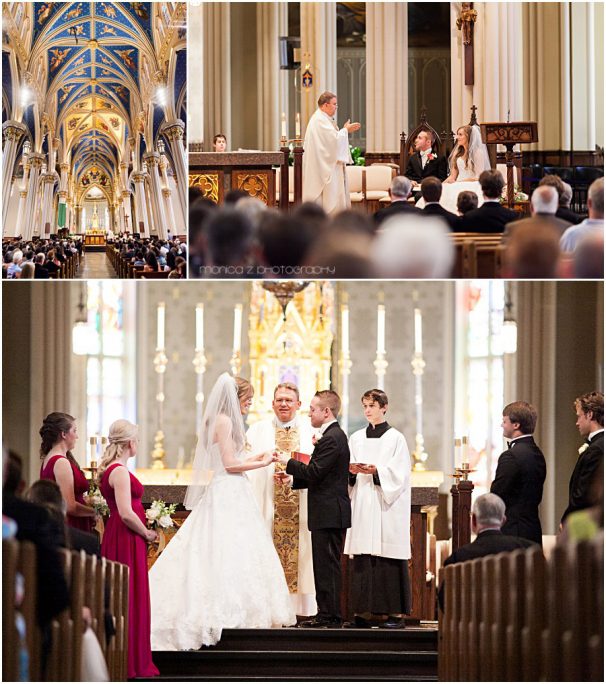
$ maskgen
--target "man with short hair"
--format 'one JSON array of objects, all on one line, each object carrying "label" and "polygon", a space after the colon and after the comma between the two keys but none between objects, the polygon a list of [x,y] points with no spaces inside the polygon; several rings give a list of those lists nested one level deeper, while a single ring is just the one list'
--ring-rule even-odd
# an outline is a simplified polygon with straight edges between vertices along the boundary
[{"label": "man with short hair", "polygon": [[[304,489],[297,491],[291,490],[292,476],[273,479],[277,466],[273,463],[265,468],[247,471],[258,504],[269,532],[272,536],[284,570],[296,615],[307,616],[316,614],[315,592],[313,575],[310,532],[307,528],[307,493]],[[311,422],[297,414],[301,406],[298,386],[289,382],[282,382],[275,387],[272,404],[274,416],[251,425],[246,434],[246,439],[253,453],[259,453],[279,450],[285,453],[300,452],[311,455],[313,448]]]},{"label": "man with short hair", "polygon": [[213,151],[216,152],[222,153],[226,151],[227,142],[226,141],[226,137],[223,133],[219,133],[214,136],[213,141]]},{"label": "man with short hair", "polygon": [[42,251],[35,256],[34,261],[34,279],[49,279],[49,273],[48,269],[44,267],[46,257]]},{"label": "man with short hair", "polygon": [[349,134],[362,128],[359,122],[353,123],[348,119],[340,130],[334,120],[337,110],[337,95],[326,90],[318,99],[318,108],[309,120],[305,135],[304,144],[302,189],[303,201],[315,202],[321,205],[328,214],[333,214],[350,207],[350,199],[344,165],[353,163],[349,148]]},{"label": "man with short hair", "polygon": [[421,195],[425,202],[422,212],[427,215],[439,216],[447,223],[451,231],[456,231],[459,217],[457,216],[440,205],[440,200],[442,193],[442,183],[440,179],[434,176],[430,176],[423,179],[421,183]]},{"label": "man with short hair", "polygon": [[[533,541],[503,533],[503,527],[506,522],[506,507],[504,501],[497,495],[493,493],[488,493],[477,497],[472,506],[471,529],[476,536],[474,541],[461,547],[452,553],[444,562],[444,567],[450,565],[505,552],[528,548],[535,545]],[[444,611],[444,583],[441,584],[438,594],[439,605]]]},{"label": "man with short hair", "polygon": [[576,425],[580,434],[585,440],[584,444],[579,448],[579,457],[571,477],[569,485],[569,504],[562,517],[562,523],[570,513],[591,507],[593,503],[591,497],[591,486],[598,470],[603,465],[604,451],[604,396],[602,392],[591,392],[578,397],[574,403],[577,418]]},{"label": "man with short hair", "polygon": [[397,176],[393,178],[388,192],[391,200],[390,204],[378,210],[373,216],[374,222],[378,226],[389,217],[399,213],[414,214],[421,216],[421,210],[408,202],[412,187],[412,183],[406,176]]},{"label": "man with short hair", "polygon": [[506,224],[503,239],[505,242],[515,231],[530,230],[540,225],[545,225],[549,227],[559,240],[563,234],[571,225],[571,223],[555,216],[558,208],[558,194],[556,188],[552,186],[545,185],[536,188],[531,197],[531,210],[532,216]]},{"label": "man with short hair", "polygon": [[555,188],[558,194],[558,207],[555,216],[573,224],[578,224],[581,220],[581,216],[570,210],[570,205],[573,195],[571,186],[565,182],[558,176],[554,174],[547,174],[539,181],[539,187],[544,186],[550,186]]},{"label": "man with short hair", "polygon": [[424,130],[419,132],[414,142],[415,152],[408,160],[405,176],[411,180],[419,183],[425,178],[432,176],[436,177],[443,182],[448,175],[448,169],[446,157],[439,155],[432,150],[434,141],[432,133]]},{"label": "man with short hair", "polygon": [[458,219],[456,231],[465,232],[488,233],[502,233],[507,223],[514,221],[519,217],[515,212],[503,206],[500,201],[504,185],[504,180],[501,172],[495,169],[482,171],[479,177],[483,195],[483,204],[475,210],[470,211]]},{"label": "man with short hair", "polygon": [[565,231],[560,240],[560,245],[563,252],[573,252],[581,240],[591,235],[604,235],[604,178],[599,178],[593,182],[589,188],[587,203],[589,217],[577,225],[571,226]]},{"label": "man with short hair", "polygon": [[310,404],[310,418],[312,427],[320,429],[321,436],[317,441],[308,464],[279,453],[277,458],[286,465],[286,473],[294,476],[293,489],[308,488],[308,526],[311,532],[314,576],[318,614],[312,619],[300,624],[306,627],[342,627],[340,603],[341,585],[341,559],[345,530],[351,526],[351,507],[348,490],[350,452],[347,437],[337,422],[341,401],[338,394],[331,390],[317,391]]},{"label": "man with short hair", "polygon": [[490,492],[502,498],[506,506],[506,521],[502,528],[503,533],[528,539],[542,545],[542,531],[538,508],[542,499],[543,487],[546,475],[546,465],[544,456],[534,440],[533,435],[537,420],[536,408],[524,401],[517,401],[507,405],[503,410],[502,428],[508,447],[499,458],[494,481],[491,485]]}]

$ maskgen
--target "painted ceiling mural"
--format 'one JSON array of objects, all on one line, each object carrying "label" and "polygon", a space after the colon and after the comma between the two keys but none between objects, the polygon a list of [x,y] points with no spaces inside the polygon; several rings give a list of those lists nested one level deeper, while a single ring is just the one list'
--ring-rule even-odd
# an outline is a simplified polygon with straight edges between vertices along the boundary
[{"label": "painted ceiling mural", "polygon": [[[15,101],[15,90],[28,80],[37,97],[21,113],[21,120],[28,126],[30,139],[36,150],[42,150],[49,136],[60,141],[60,149],[57,162],[68,161],[79,187],[90,185],[114,186],[121,161],[130,163],[132,152],[140,158],[144,150],[156,144],[159,130],[167,121],[179,118],[185,123],[185,4],[170,2],[35,2],[31,3],[3,3],[3,50],[12,47],[18,64],[17,75],[19,82],[15,84],[15,68],[7,69],[7,59],[3,51],[3,120],[15,115],[18,105]],[[5,21],[5,5],[22,6],[10,10],[9,22]],[[161,99],[156,94],[161,87],[167,94]]]}]

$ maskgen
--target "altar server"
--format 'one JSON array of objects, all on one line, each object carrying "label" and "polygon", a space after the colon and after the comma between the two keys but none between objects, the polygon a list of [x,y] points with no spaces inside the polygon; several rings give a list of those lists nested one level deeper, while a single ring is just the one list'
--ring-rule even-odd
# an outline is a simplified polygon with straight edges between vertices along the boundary
[{"label": "altar server", "polygon": [[411,558],[410,535],[411,492],[409,452],[404,435],[389,425],[385,417],[389,400],[383,390],[373,389],[363,393],[362,405],[369,426],[354,433],[350,439],[350,477],[352,508],[352,524],[346,535],[344,553],[353,557],[350,591],[351,606],[355,616],[354,626],[361,627],[370,626],[369,616],[386,614],[387,618],[379,625],[386,628],[404,628],[403,614],[410,614],[411,595],[407,561]]}]

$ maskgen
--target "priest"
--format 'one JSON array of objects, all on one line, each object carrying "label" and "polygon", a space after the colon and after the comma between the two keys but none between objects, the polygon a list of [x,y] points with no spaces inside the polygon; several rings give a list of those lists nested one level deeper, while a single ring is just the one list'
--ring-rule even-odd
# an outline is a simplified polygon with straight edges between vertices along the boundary
[{"label": "priest", "polygon": [[321,94],[318,100],[318,108],[309,120],[304,139],[302,200],[320,204],[328,214],[333,214],[351,207],[344,165],[353,163],[349,149],[349,133],[359,130],[361,125],[347,120],[340,130],[334,119],[337,109],[337,96],[328,91]]},{"label": "priest", "polygon": [[403,435],[387,423],[385,415],[388,407],[388,396],[380,389],[370,389],[362,395],[362,406],[369,426],[354,433],[350,439],[350,479],[352,510],[352,524],[346,535],[344,553],[353,558],[350,585],[350,600],[354,618],[353,627],[370,627],[373,616],[383,615],[380,627],[396,629],[404,627],[403,615],[411,613],[411,593],[407,562],[411,557],[410,532],[411,499],[410,458],[406,441]]},{"label": "priest", "polygon": [[[246,473],[251,481],[257,501],[280,558],[293,601],[293,606],[297,615],[304,616],[316,615],[315,590],[312,563],[311,536],[307,526],[307,490],[291,490],[292,476],[274,477],[276,464],[271,464],[267,467]],[[296,415],[301,406],[298,387],[292,383],[284,382],[276,386],[272,403],[275,417],[252,424],[247,433],[247,441],[255,454],[257,448],[263,451],[298,452],[310,455],[313,450],[311,425],[309,420]],[[278,468],[285,469],[278,464]]]}]

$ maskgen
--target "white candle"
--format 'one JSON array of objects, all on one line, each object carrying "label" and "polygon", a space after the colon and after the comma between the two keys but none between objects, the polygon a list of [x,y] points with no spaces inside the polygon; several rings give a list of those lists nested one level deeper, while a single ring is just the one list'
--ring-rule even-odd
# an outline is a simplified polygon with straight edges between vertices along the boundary
[{"label": "white candle", "polygon": [[242,304],[237,304],[234,309],[234,320],[233,343],[233,352],[239,352],[241,348],[241,338],[242,316]]},{"label": "white candle", "polygon": [[285,138],[287,137],[286,116],[284,112],[282,112],[281,117],[281,135],[284,139]]},{"label": "white candle", "polygon": [[300,114],[298,111],[296,114],[295,130],[295,134],[296,138],[300,138],[301,131],[300,122]]},{"label": "white candle", "polygon": [[343,355],[349,354],[349,311],[347,305],[343,305],[341,311],[341,330],[342,342],[341,347]]},{"label": "white candle", "polygon": [[165,346],[165,302],[158,303],[157,316],[157,350],[163,350]]},{"label": "white candle", "polygon": [[416,308],[414,310],[414,350],[416,354],[422,354],[422,318],[420,309]]},{"label": "white candle", "polygon": [[90,454],[89,465],[95,461],[96,461],[96,449],[97,439],[95,436],[91,436],[89,440],[90,448]]},{"label": "white candle", "polygon": [[383,304],[379,304],[377,314],[377,354],[385,354],[385,308]]},{"label": "white candle", "polygon": [[196,307],[196,338],[195,351],[200,351],[203,349],[204,345],[203,322],[204,320],[204,306],[202,303],[198,303]]},{"label": "white candle", "polygon": [[468,437],[463,435],[462,440],[462,452],[461,457],[462,463],[468,463]]},{"label": "white candle", "polygon": [[454,455],[454,461],[455,467],[459,467],[458,466],[460,462],[461,448],[461,439],[455,437],[454,444],[455,444]]}]

